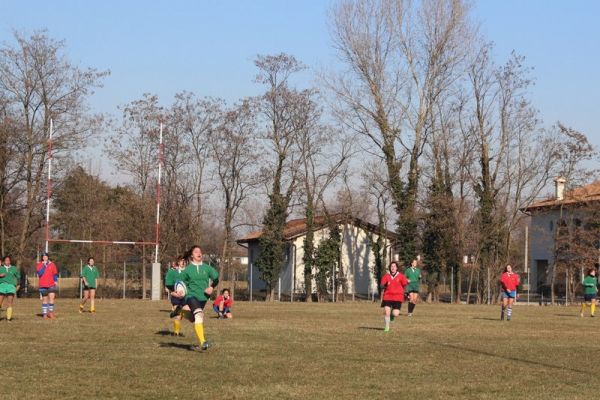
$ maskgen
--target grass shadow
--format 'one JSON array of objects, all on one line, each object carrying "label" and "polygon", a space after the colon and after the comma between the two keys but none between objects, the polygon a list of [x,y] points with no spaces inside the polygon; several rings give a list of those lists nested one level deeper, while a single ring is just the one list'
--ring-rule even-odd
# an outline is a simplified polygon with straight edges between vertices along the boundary
[{"label": "grass shadow", "polygon": [[187,344],[172,342],[161,342],[158,347],[165,348],[174,348],[183,350],[192,351],[191,345]]},{"label": "grass shadow", "polygon": [[365,330],[371,330],[382,331],[385,329],[381,327],[374,327],[360,326],[362,327],[358,327],[358,329]]},{"label": "grass shadow", "polygon": [[162,329],[164,330],[160,330],[154,333],[157,335],[166,336],[171,336],[172,334],[172,332],[168,330],[166,330]]},{"label": "grass shadow", "polygon": [[536,361],[517,357],[507,356],[500,355],[486,351],[474,349],[456,345],[438,343],[429,341],[431,342],[427,342],[433,345],[446,348],[451,349],[462,352],[466,352],[475,354],[479,355],[483,355],[494,358],[517,362],[540,367],[544,367],[563,371],[566,370],[577,373],[586,374],[590,373],[588,371],[580,370],[575,368],[571,368],[564,365],[556,365],[544,362]]},{"label": "grass shadow", "polygon": [[172,310],[162,309],[160,310],[158,311],[160,312],[171,313]]},{"label": "grass shadow", "polygon": [[562,317],[566,317],[581,318],[579,314],[554,314],[555,316]]},{"label": "grass shadow", "polygon": [[501,321],[500,320],[499,318],[483,317],[472,317],[472,319],[479,320],[497,321]]}]

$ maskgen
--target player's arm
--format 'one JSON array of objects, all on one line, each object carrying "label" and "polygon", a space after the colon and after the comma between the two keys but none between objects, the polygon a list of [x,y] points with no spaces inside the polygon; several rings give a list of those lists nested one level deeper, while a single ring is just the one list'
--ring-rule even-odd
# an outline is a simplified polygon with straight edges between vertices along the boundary
[{"label": "player's arm", "polygon": [[43,276],[45,272],[47,267],[47,264],[40,263],[37,268],[36,274],[37,272],[38,277],[42,277],[42,274]]},{"label": "player's arm", "polygon": [[219,275],[217,270],[211,267],[210,266],[211,270],[210,276],[211,282],[211,283],[209,287],[205,290],[205,295],[206,293],[209,297],[210,296],[218,284],[219,282]]},{"label": "player's arm", "polygon": [[6,277],[6,274],[4,273],[0,273],[0,278],[2,278]]}]

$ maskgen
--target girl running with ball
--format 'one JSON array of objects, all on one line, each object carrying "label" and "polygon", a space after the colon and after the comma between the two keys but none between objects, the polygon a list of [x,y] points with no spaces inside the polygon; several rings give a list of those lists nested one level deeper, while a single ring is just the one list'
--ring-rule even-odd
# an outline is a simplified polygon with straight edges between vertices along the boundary
[{"label": "girl running with ball", "polygon": [[382,300],[381,307],[384,308],[384,332],[389,332],[390,326],[390,321],[399,316],[400,311],[404,297],[404,289],[409,283],[408,279],[399,270],[399,265],[395,261],[390,263],[388,268],[389,272],[383,276],[380,287],[382,291]]}]

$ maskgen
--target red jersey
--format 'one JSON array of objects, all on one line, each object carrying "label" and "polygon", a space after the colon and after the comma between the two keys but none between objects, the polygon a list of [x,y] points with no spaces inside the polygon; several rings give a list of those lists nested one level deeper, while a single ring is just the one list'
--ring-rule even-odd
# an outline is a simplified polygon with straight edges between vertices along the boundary
[{"label": "red jersey", "polygon": [[393,276],[389,273],[383,276],[381,281],[381,285],[385,287],[383,296],[383,300],[388,301],[398,301],[402,302],[404,299],[404,287],[408,285],[408,281],[404,274],[398,272]]},{"label": "red jersey", "polygon": [[39,262],[36,267],[36,271],[39,278],[39,288],[48,288],[54,286],[58,277],[58,273],[56,265],[50,261],[47,263]]},{"label": "red jersey", "polygon": [[226,308],[231,308],[233,304],[233,301],[231,297],[227,298],[229,299],[224,299],[222,295],[218,295],[214,302],[215,307],[216,306],[219,307],[221,301],[224,301],[223,307]]},{"label": "red jersey", "polygon": [[504,291],[516,291],[518,286],[520,282],[519,277],[516,273],[512,273],[504,272],[501,276],[499,281]]}]

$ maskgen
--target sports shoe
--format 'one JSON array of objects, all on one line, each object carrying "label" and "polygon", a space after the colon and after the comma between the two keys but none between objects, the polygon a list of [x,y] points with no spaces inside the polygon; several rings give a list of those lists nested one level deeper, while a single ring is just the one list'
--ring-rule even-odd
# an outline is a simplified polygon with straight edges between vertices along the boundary
[{"label": "sports shoe", "polygon": [[170,318],[173,318],[178,315],[181,311],[181,306],[176,306],[174,310],[172,310],[170,314]]},{"label": "sports shoe", "polygon": [[204,351],[208,350],[209,346],[210,346],[208,341],[204,341],[206,342],[202,343],[201,347],[203,351]]},{"label": "sports shoe", "polygon": [[391,316],[390,314],[390,321],[393,322],[395,318],[396,317],[392,314]]},{"label": "sports shoe", "polygon": [[48,318],[52,319],[56,319],[56,314],[55,316],[54,312],[49,312],[48,314]]},{"label": "sports shoe", "polygon": [[209,346],[208,342],[206,341],[200,345],[193,345],[189,348],[193,351],[202,352],[208,350]]},{"label": "sports shoe", "polygon": [[408,317],[412,317],[414,315],[412,313],[408,313],[407,315]]},{"label": "sports shoe", "polygon": [[590,317],[595,317],[595,315],[593,314],[591,314]]},{"label": "sports shoe", "polygon": [[42,318],[45,319],[49,319],[49,316],[47,314],[43,314]]},{"label": "sports shoe", "polygon": [[384,330],[384,332],[389,332],[390,330],[390,328],[389,327],[385,327]]}]

